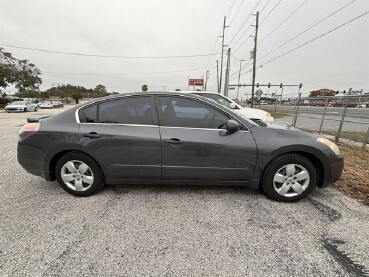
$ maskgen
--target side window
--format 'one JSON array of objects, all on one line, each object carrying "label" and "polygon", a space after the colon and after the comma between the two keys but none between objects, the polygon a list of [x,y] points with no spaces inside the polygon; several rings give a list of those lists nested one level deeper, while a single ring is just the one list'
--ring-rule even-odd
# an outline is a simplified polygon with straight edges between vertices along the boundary
[{"label": "side window", "polygon": [[207,98],[211,99],[224,106],[229,108],[231,102],[225,98],[224,99],[221,95],[213,94],[204,94],[203,96]]},{"label": "side window", "polygon": [[178,97],[160,97],[161,112],[163,121],[162,125],[166,126],[177,127],[202,128],[212,128],[210,129],[224,128],[225,123],[229,120],[229,116],[219,111],[218,110],[200,102],[194,100]]},{"label": "side window", "polygon": [[93,105],[86,108],[81,109],[79,113],[80,121],[82,123],[97,123],[97,105]]},{"label": "side window", "polygon": [[99,123],[105,123],[128,124],[133,124],[152,125],[153,123],[151,101],[151,97],[134,97],[118,99],[104,102],[99,104],[98,119]]}]

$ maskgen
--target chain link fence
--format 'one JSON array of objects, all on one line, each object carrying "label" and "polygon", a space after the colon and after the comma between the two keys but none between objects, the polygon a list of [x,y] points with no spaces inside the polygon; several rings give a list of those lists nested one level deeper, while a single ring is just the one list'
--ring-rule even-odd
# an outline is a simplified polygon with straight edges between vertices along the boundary
[{"label": "chain link fence", "polygon": [[326,135],[336,142],[364,150],[367,147],[369,135],[369,95],[367,96],[322,97],[308,97],[292,99],[288,101],[277,102],[272,105],[262,105],[260,108],[269,112],[275,117],[275,121],[295,126],[301,129],[308,131]]}]

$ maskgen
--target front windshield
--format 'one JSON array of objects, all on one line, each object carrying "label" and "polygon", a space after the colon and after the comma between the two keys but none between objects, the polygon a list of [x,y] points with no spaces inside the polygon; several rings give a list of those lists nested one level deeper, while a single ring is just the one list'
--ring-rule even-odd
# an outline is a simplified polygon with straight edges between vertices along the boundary
[{"label": "front windshield", "polygon": [[23,105],[27,102],[23,101],[16,101],[12,103],[10,104],[12,105]]},{"label": "front windshield", "polygon": [[225,98],[220,95],[214,94],[203,94],[204,97],[209,98],[224,106],[228,108],[230,108],[230,105],[232,102]]}]

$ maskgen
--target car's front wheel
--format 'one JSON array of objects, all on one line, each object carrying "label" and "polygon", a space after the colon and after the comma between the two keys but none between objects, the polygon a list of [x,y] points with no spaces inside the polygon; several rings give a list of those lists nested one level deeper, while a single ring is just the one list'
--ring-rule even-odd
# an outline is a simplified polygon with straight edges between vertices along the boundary
[{"label": "car's front wheel", "polygon": [[286,154],[278,157],[269,164],[265,170],[262,181],[262,187],[266,194],[273,200],[289,202],[296,201],[305,197],[311,192],[316,185],[317,179],[317,172],[314,166],[310,160],[300,155],[291,153],[293,154]]},{"label": "car's front wheel", "polygon": [[76,152],[72,152],[66,154],[59,159],[56,164],[55,170],[57,180],[61,187],[69,193],[76,196],[89,196],[96,193],[103,187],[104,183],[104,177],[102,171],[97,163],[90,157],[84,154]]}]

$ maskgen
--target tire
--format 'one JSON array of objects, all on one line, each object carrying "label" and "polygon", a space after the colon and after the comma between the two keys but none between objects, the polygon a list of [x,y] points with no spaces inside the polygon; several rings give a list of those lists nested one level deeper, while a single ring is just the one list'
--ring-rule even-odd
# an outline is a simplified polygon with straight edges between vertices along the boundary
[{"label": "tire", "polygon": [[34,109],[34,112],[37,112],[38,108],[36,106]]},{"label": "tire", "polygon": [[76,152],[70,152],[61,157],[56,163],[55,172],[57,180],[60,185],[64,190],[73,195],[83,197],[92,195],[98,192],[104,185],[104,177],[101,169],[97,163],[90,157],[82,153]]},{"label": "tire", "polygon": [[291,202],[299,200],[307,196],[315,188],[317,181],[317,170],[309,159],[297,154],[285,154],[274,159],[265,169],[262,179],[262,190],[266,193],[268,197],[276,201]]},{"label": "tire", "polygon": [[24,112],[27,112],[28,111],[27,108],[24,108]]}]

